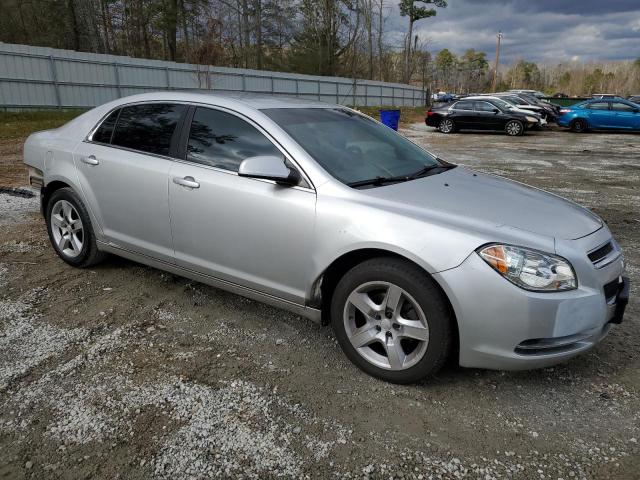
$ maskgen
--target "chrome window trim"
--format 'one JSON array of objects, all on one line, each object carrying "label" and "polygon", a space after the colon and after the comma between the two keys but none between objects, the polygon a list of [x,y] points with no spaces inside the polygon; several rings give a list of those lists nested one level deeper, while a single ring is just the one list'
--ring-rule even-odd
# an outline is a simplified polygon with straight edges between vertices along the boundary
[{"label": "chrome window trim", "polygon": [[[221,172],[237,174],[236,172],[206,165],[174,157],[161,155],[111,144],[107,144],[100,142],[93,142],[92,137],[95,132],[113,111],[130,106],[146,104],[174,104],[215,109],[231,114],[240,118],[256,128],[262,134],[282,153],[284,157],[296,167],[310,187],[297,186],[289,187],[304,190],[308,190],[316,192],[315,186],[303,168],[293,158],[285,148],[271,135],[258,124],[247,116],[230,108],[205,103],[186,101],[158,100],[151,100],[149,101],[141,101],[126,103],[115,106],[104,115],[101,118],[85,137],[82,143],[88,143],[116,149],[138,154],[147,155],[186,164],[211,168]],[[276,182],[265,179],[258,179],[245,177],[249,179],[276,184]]]}]

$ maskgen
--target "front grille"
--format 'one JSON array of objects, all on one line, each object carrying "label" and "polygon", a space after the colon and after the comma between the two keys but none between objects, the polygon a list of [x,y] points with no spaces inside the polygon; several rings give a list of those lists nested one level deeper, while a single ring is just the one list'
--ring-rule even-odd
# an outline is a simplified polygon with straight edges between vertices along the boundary
[{"label": "front grille", "polygon": [[588,254],[588,258],[595,264],[599,263],[601,261],[609,255],[614,249],[613,245],[611,241],[593,251]]}]

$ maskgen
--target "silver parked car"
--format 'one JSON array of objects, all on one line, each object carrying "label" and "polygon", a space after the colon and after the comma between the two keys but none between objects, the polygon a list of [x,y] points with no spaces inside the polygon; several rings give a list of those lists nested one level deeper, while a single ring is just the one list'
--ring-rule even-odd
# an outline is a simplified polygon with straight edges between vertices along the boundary
[{"label": "silver parked car", "polygon": [[53,248],[67,264],[86,268],[111,253],[290,310],[318,322],[330,323],[346,355],[363,371],[391,382],[410,383],[434,373],[453,354],[461,366],[500,369],[525,369],[548,366],[576,355],[596,345],[622,317],[629,293],[621,251],[606,225],[596,216],[576,204],[540,190],[443,161],[374,120],[348,108],[297,99],[167,92],[132,96],[97,107],[56,130],[35,133],[26,140],[24,153],[32,184],[41,187],[42,206]]}]

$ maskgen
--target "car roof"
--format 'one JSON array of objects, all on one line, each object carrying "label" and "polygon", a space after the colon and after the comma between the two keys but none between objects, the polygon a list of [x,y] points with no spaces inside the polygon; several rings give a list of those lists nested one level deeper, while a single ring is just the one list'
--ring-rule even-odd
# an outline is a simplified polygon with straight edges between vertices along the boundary
[{"label": "car roof", "polygon": [[174,90],[176,91],[162,91],[140,94],[121,98],[116,102],[122,104],[153,101],[177,101],[198,103],[229,107],[238,106],[258,110],[273,108],[330,108],[339,107],[338,105],[312,100],[288,96],[238,92],[189,92]]}]

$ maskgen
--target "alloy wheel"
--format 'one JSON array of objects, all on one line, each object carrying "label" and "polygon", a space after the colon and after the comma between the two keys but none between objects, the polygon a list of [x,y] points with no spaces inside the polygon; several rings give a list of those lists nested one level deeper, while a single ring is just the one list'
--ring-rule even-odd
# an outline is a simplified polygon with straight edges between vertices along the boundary
[{"label": "alloy wheel", "polygon": [[402,288],[392,283],[379,281],[380,282],[368,282],[359,286],[348,296],[343,315],[344,326],[348,338],[355,349],[366,361],[380,368],[397,371],[407,369],[418,363],[425,355],[429,341],[429,327],[424,313],[414,298]]},{"label": "alloy wheel", "polygon": [[453,123],[450,119],[445,119],[440,122],[439,128],[442,133],[449,133],[453,131]]},{"label": "alloy wheel", "polygon": [[507,134],[511,136],[516,136],[521,134],[523,128],[522,124],[516,121],[511,121],[507,123],[506,128]]},{"label": "alloy wheel", "polygon": [[85,238],[83,224],[76,208],[69,202],[65,200],[60,200],[54,204],[51,211],[50,222],[53,239],[61,254],[69,258],[76,258],[82,251]]}]

